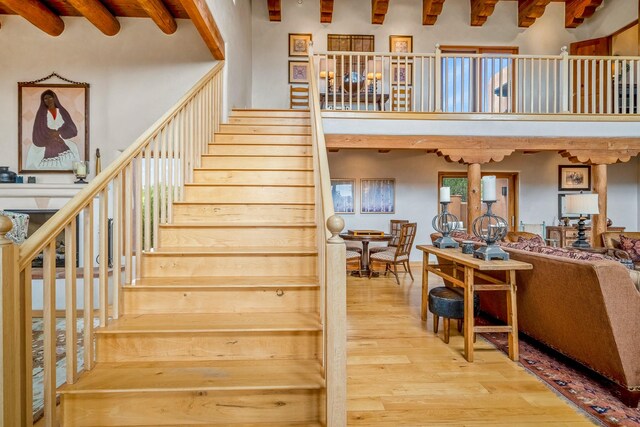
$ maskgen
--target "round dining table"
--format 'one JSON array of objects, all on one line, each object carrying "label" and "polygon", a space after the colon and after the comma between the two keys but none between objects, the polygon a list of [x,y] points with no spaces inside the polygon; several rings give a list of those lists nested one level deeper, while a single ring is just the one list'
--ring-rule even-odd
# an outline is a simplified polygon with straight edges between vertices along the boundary
[{"label": "round dining table", "polygon": [[[358,241],[362,243],[362,269],[357,273],[361,274],[365,274],[369,276],[371,272],[369,264],[369,251],[368,247],[370,242],[387,242],[391,241],[393,237],[391,234],[375,235],[364,235],[344,233],[339,235],[345,240],[350,241]],[[376,276],[378,273],[372,275]]]}]

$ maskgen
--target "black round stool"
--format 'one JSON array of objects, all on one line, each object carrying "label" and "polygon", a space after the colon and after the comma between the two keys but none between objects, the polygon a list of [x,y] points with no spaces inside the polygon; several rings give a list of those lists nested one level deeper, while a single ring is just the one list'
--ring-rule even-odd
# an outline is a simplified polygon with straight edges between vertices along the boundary
[{"label": "black round stool", "polygon": [[[450,319],[458,319],[458,329],[461,330],[461,325],[460,320],[464,318],[464,289],[445,287],[435,287],[428,293],[428,309],[434,316],[434,333],[437,334],[438,330],[439,317],[443,317],[444,333],[444,342],[449,344],[450,326]],[[479,312],[479,298],[477,294],[474,294],[474,316]],[[474,335],[474,343],[475,341],[475,333]]]}]

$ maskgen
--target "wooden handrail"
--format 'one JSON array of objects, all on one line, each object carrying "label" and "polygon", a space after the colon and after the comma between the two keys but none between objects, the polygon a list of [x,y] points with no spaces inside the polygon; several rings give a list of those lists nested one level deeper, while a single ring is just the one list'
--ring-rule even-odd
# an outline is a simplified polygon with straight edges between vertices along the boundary
[{"label": "wooden handrail", "polygon": [[51,218],[20,246],[19,259],[19,269],[23,270],[39,252],[64,229],[66,225],[76,217],[88,203],[100,193],[135,157],[139,155],[147,141],[153,138],[164,125],[169,122],[208,81],[224,67],[224,60],[217,64],[206,74],[166,113],[150,127],[113,162],[97,176],[82,190],[58,211]]}]

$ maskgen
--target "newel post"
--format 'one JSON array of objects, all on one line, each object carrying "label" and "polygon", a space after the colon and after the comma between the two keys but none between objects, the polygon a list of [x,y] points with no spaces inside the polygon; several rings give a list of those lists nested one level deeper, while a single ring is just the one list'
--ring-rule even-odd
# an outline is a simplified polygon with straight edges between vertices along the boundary
[{"label": "newel post", "polygon": [[570,63],[568,51],[566,46],[563,46],[561,50],[562,71],[561,88],[561,100],[562,104],[561,109],[562,113],[570,113],[569,107],[570,103],[571,92],[570,71]]},{"label": "newel post", "polygon": [[435,103],[435,112],[442,112],[442,52],[439,44],[436,44],[435,57],[435,70],[434,75],[435,85],[434,89]]},{"label": "newel post", "polygon": [[326,302],[325,306],[326,314],[326,357],[325,366],[326,372],[327,410],[327,427],[346,427],[347,406],[347,376],[346,367],[347,363],[346,304],[346,246],[339,234],[344,228],[345,224],[343,218],[334,214],[327,221],[326,225],[332,236],[327,239],[326,274]]},{"label": "newel post", "polygon": [[13,228],[11,220],[5,216],[0,216],[0,283],[2,287],[0,291],[0,328],[2,332],[2,339],[0,343],[0,420],[4,426],[16,426],[23,425],[22,418],[25,412],[21,409],[22,401],[22,396],[20,356],[20,307],[18,281],[18,248],[16,244],[4,236]]}]

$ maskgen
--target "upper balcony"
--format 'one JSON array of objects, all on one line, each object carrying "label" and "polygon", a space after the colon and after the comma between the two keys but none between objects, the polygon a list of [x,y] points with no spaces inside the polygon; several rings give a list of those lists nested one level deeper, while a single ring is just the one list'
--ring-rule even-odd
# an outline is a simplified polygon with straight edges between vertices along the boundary
[{"label": "upper balcony", "polygon": [[[452,53],[444,52],[437,46],[434,53],[418,54],[410,53],[330,52],[312,54],[314,79],[316,83],[328,148],[416,148],[436,150],[449,141],[459,141],[461,136],[470,137],[468,143],[479,148],[485,139],[505,138],[504,143],[516,149],[537,149],[536,141],[563,138],[559,151],[579,143],[581,148],[600,149],[640,149],[640,114],[640,100],[637,89],[640,79],[640,58],[615,56],[572,56],[564,49],[557,55],[539,55]],[[394,136],[393,144],[372,136]]]}]

